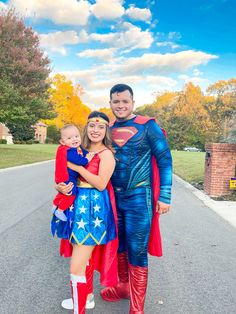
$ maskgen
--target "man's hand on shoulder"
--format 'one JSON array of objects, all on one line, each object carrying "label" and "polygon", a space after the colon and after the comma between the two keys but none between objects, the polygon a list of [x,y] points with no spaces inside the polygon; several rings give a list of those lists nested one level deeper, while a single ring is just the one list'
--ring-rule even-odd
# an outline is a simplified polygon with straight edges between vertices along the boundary
[{"label": "man's hand on shoulder", "polygon": [[168,212],[169,212],[170,208],[170,204],[167,204],[159,201],[157,202],[156,211],[160,214],[164,214]]}]

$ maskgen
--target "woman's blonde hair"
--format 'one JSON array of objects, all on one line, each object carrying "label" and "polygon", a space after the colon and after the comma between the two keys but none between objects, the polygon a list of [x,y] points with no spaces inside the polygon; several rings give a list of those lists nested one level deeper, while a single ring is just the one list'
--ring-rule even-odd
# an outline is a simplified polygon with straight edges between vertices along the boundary
[{"label": "woman's blonde hair", "polygon": [[[105,136],[102,142],[108,148],[114,153],[114,148],[113,150],[112,143],[111,132],[109,128],[109,122],[110,122],[108,117],[105,113],[97,111],[92,111],[88,117],[88,120],[92,118],[101,118],[108,122],[108,124],[105,124],[106,129]],[[82,144],[85,149],[89,149],[91,146],[91,141],[88,137],[87,132],[88,122],[83,131],[82,140]]]}]

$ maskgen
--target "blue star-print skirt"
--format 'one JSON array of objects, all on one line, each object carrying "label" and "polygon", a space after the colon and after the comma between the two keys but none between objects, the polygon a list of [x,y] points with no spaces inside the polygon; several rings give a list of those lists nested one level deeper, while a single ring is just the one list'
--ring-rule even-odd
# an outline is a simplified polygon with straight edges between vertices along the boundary
[{"label": "blue star-print skirt", "polygon": [[72,244],[85,245],[94,245],[105,244],[112,240],[116,237],[116,231],[113,212],[109,197],[108,190],[99,191],[94,188],[86,188],[78,187],[77,190],[77,195],[74,204],[74,214],[70,240]]}]

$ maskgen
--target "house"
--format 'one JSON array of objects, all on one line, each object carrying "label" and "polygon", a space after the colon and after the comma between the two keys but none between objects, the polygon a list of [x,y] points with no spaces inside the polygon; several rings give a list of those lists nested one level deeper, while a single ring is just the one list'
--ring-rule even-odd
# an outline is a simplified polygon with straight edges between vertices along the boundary
[{"label": "house", "polygon": [[[34,126],[35,132],[35,140],[39,141],[40,143],[44,144],[47,136],[47,125],[41,122],[39,122]],[[7,140],[7,144],[13,144],[13,141],[12,136],[9,131],[9,130],[4,124],[0,123],[0,139],[5,139]]]},{"label": "house", "polygon": [[13,140],[12,136],[9,131],[9,130],[4,124],[0,123],[0,139],[5,139],[7,140],[7,144],[13,144]]},{"label": "house", "polygon": [[47,125],[41,122],[39,122],[34,126],[35,132],[35,140],[37,140],[41,143],[44,144],[47,136]]}]

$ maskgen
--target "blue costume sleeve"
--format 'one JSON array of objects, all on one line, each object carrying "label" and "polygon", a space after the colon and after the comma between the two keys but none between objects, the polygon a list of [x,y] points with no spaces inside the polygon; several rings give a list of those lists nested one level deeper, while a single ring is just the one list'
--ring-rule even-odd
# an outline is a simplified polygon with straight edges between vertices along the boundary
[{"label": "blue costume sleeve", "polygon": [[88,160],[85,156],[84,158],[81,154],[79,154],[76,148],[70,148],[69,150],[68,148],[67,155],[67,160],[77,165],[84,166],[88,164]]},{"label": "blue costume sleeve", "polygon": [[159,201],[169,204],[171,199],[172,175],[172,158],[171,154],[166,138],[161,129],[152,119],[147,124],[147,133],[152,152],[153,156],[154,155],[158,165],[160,176],[160,192]]}]

